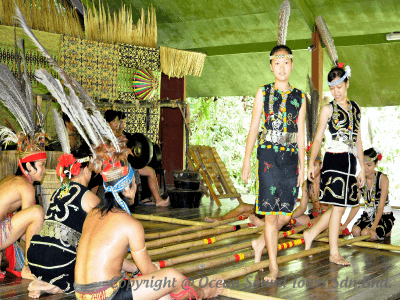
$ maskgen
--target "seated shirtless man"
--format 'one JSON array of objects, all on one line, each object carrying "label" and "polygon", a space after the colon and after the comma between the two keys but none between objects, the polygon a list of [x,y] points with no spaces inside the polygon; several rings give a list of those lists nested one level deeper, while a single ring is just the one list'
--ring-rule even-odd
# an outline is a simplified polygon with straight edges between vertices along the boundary
[{"label": "seated shirtless man", "polygon": [[[145,246],[144,231],[140,222],[127,213],[127,206],[133,203],[136,190],[136,185],[133,180],[132,169],[128,163],[129,172],[121,172],[126,175],[115,178],[115,171],[113,171],[112,181],[107,181],[103,174],[105,189],[111,191],[104,194],[104,203],[91,211],[85,220],[77,254],[75,273],[75,294],[78,299],[125,299],[146,300],[159,299],[166,296],[162,299],[170,299],[168,294],[178,299],[188,299],[181,294],[191,295],[192,299],[203,299],[217,296],[223,289],[221,280],[219,288],[208,286],[204,288],[189,287],[182,284],[185,278],[181,273],[172,268],[167,268],[159,270],[152,263]],[[133,271],[124,261],[124,256],[129,248],[135,263],[143,275],[124,282],[121,268],[129,272]],[[146,284],[146,280],[155,282],[160,279],[164,282],[168,281],[172,284],[165,284],[159,288]]]},{"label": "seated shirtless man", "polygon": [[[32,161],[27,157],[21,160],[20,166],[15,175],[11,175],[7,177],[0,182],[0,250],[5,249],[14,243],[24,235],[26,243],[25,256],[30,244],[32,236],[39,232],[44,221],[44,213],[42,207],[35,204],[35,189],[32,183],[36,181],[41,181],[44,175],[46,162],[45,153],[42,154],[44,158]],[[25,259],[25,264],[20,275],[26,279],[34,279]],[[5,271],[0,276],[4,278]],[[13,213],[20,208],[20,212]],[[0,253],[0,263],[1,261],[1,251]],[[38,158],[37,157],[31,156],[31,158]]]}]

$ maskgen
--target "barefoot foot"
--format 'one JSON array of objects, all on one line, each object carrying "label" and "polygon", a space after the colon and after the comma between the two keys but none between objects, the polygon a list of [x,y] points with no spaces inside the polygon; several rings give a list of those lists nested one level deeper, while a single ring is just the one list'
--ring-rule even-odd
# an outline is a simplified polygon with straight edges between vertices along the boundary
[{"label": "barefoot foot", "polygon": [[29,284],[28,289],[29,293],[29,297],[34,298],[39,298],[43,292],[44,293],[55,294],[62,293],[62,290],[58,287],[50,284],[41,280],[35,279]]},{"label": "barefoot foot", "polygon": [[264,226],[264,222],[257,217],[253,214],[251,214],[248,218],[251,223],[258,227]]},{"label": "barefoot foot", "polygon": [[213,223],[221,220],[220,219],[219,217],[205,217],[205,222],[209,223]]},{"label": "barefoot foot", "polygon": [[169,196],[167,199],[160,201],[156,203],[156,206],[160,207],[164,207],[169,206],[170,202],[169,204]]},{"label": "barefoot foot", "polygon": [[276,279],[278,275],[278,269],[270,269],[270,271],[268,275],[264,277],[264,280],[268,282],[272,282],[276,281]]},{"label": "barefoot foot", "polygon": [[[259,238],[260,239],[253,240],[251,243],[252,247],[254,251],[254,255],[255,259],[254,262],[257,263],[261,261],[262,253],[265,246],[265,243],[263,243],[263,240]],[[263,271],[262,269],[259,271]]]},{"label": "barefoot foot", "polygon": [[24,266],[21,272],[21,277],[24,279],[35,280],[35,276],[32,274],[28,265],[24,265]]},{"label": "barefoot foot", "polygon": [[330,255],[329,260],[329,261],[338,265],[350,266],[350,262],[346,261],[340,254],[335,254],[337,255]]},{"label": "barefoot foot", "polygon": [[[303,236],[305,241],[305,250],[307,250],[311,249],[312,244],[313,240],[313,238],[311,236],[310,230],[307,230],[303,232]],[[309,257],[312,257],[312,255],[309,255]]]}]

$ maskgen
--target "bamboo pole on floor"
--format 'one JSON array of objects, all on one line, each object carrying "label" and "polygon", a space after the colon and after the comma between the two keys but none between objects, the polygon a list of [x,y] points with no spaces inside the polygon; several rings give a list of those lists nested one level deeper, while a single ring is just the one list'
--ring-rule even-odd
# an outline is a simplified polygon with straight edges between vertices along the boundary
[{"label": "bamboo pole on floor", "polygon": [[[203,230],[183,235],[177,235],[160,239],[150,241],[146,242],[146,248],[159,247],[163,245],[174,243],[182,242],[190,240],[197,238],[200,238],[208,236],[230,232],[234,232],[240,229],[244,229],[243,225],[231,225],[222,227]],[[245,228],[249,227],[245,224]],[[261,231],[258,230],[254,232]]]},{"label": "bamboo pole on floor", "polygon": [[[215,256],[220,255],[227,253],[231,253],[242,249],[251,247],[251,242],[247,242],[239,244],[208,251],[198,252],[186,255],[171,258],[166,260],[161,260],[157,262],[161,268],[168,267],[182,263]],[[287,237],[293,234],[295,234],[295,230],[285,232],[281,232],[278,234],[278,238]],[[297,228],[298,232],[302,228]]]},{"label": "bamboo pole on floor", "polygon": [[189,242],[168,246],[161,248],[159,248],[148,250],[148,254],[151,256],[160,254],[164,254],[173,251],[184,249],[192,248],[192,247],[208,245],[225,239],[258,233],[258,232],[263,230],[262,226],[261,228],[251,229],[243,229],[235,232],[231,232],[210,238]]},{"label": "bamboo pole on floor", "polygon": [[[261,231],[265,228],[260,227],[259,228],[249,229],[243,229],[239,231],[235,232],[226,233],[218,236],[206,239],[179,244],[174,245],[161,248],[154,249],[148,250],[148,255],[152,256],[160,254],[164,254],[172,251],[190,248],[192,247],[208,245],[224,239],[235,237],[243,236],[249,234],[253,234]],[[287,232],[283,232],[281,237],[285,237],[303,230],[309,227],[310,224],[301,226]]]},{"label": "bamboo pole on floor", "polygon": [[[400,251],[400,246],[394,245],[377,243],[373,242],[356,242],[351,245],[354,246],[369,248],[384,250],[391,251]],[[328,242],[330,241],[326,238],[322,238],[317,240],[320,242]],[[345,239],[339,239],[339,241],[343,240]]]},{"label": "bamboo pole on floor", "polygon": [[[254,250],[250,250],[245,252],[234,254],[227,256],[216,258],[210,260],[198,262],[198,261],[192,263],[184,266],[175,267],[175,269],[184,274],[198,271],[220,266],[226,264],[236,262],[253,257],[254,257]],[[278,251],[290,248],[304,244],[304,239],[292,240],[294,241],[278,244]],[[268,250],[264,247],[262,254],[266,254]]]},{"label": "bamboo pole on floor", "polygon": [[248,299],[257,300],[282,300],[284,299],[268,296],[255,294],[242,291],[232,290],[234,289],[229,289],[225,288],[221,294],[221,295],[237,299],[250,300]]},{"label": "bamboo pole on floor", "polygon": [[138,220],[142,220],[153,221],[169,223],[173,224],[186,225],[192,226],[195,225],[204,225],[209,223],[203,222],[193,221],[167,217],[158,216],[150,215],[132,214],[132,216]]},{"label": "bamboo pole on floor", "polygon": [[[258,271],[265,268],[269,267],[269,260],[265,260],[255,264],[231,270],[213,275],[213,277],[217,280],[221,279],[226,280],[239,277],[250,273]],[[330,250],[329,249],[329,245],[325,245],[306,250],[296,253],[290,255],[282,256],[277,257],[277,263],[280,264],[284,263],[311,255]],[[351,239],[343,240],[338,243],[339,248],[340,247],[351,244],[367,239],[371,237],[371,235],[365,235],[367,236],[362,236]],[[201,278],[195,280],[193,284],[198,285]]]},{"label": "bamboo pole on floor", "polygon": [[213,228],[233,222],[246,219],[242,216],[238,217],[237,217],[224,220],[211,223],[207,223],[203,225],[195,225],[187,227],[184,227],[173,230],[162,232],[151,233],[145,234],[145,238],[146,240],[150,240],[172,236],[182,234],[187,232],[205,229]]}]

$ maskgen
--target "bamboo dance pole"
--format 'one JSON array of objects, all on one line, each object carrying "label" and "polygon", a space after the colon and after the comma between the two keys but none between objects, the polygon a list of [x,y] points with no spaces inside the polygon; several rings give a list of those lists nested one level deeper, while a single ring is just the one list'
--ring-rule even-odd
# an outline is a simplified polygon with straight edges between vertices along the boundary
[{"label": "bamboo dance pole", "polygon": [[[400,246],[394,245],[377,243],[373,242],[357,242],[352,244],[352,246],[355,246],[369,248],[384,250],[391,251],[400,251]],[[326,238],[322,238],[317,241],[324,242],[328,242],[330,241]],[[343,239],[339,239],[339,241],[345,240]]]},{"label": "bamboo dance pole", "polygon": [[173,251],[184,249],[192,248],[193,247],[207,245],[215,243],[215,242],[230,238],[235,237],[258,233],[258,232],[263,230],[262,226],[261,228],[251,229],[244,229],[234,232],[227,233],[217,236],[210,238],[179,244],[168,246],[162,248],[152,249],[147,251],[150,256],[167,253]]},{"label": "bamboo dance pole", "polygon": [[[251,247],[251,241],[243,243],[222,248],[208,251],[198,252],[186,255],[176,257],[165,260],[158,261],[158,263],[161,268],[168,267],[182,263],[211,257],[227,253],[231,253],[242,249]],[[297,229],[285,232],[279,232],[278,238],[288,237],[303,229],[299,227]],[[307,225],[303,227],[308,227]]]},{"label": "bamboo dance pole", "polygon": [[[150,241],[146,242],[146,248],[152,248],[157,247],[168,244],[181,242],[213,235],[225,233],[238,231],[240,229],[244,228],[243,225],[231,225],[222,227],[209,229],[183,235],[177,235],[160,239]],[[245,228],[249,227],[244,223]],[[253,232],[258,232],[259,231],[253,230]]]},{"label": "bamboo dance pole", "polygon": [[176,235],[179,235],[187,232],[200,230],[205,229],[213,228],[233,222],[234,222],[247,219],[242,216],[238,216],[240,217],[236,217],[212,223],[207,223],[204,225],[195,225],[187,227],[183,227],[178,229],[162,232],[160,232],[145,234],[145,239],[148,240],[163,238]]},{"label": "bamboo dance pole", "polygon": [[[226,280],[239,277],[269,267],[269,260],[261,261],[261,262],[235,269],[213,275],[217,281],[220,279]],[[306,250],[296,253],[290,255],[282,256],[277,256],[277,263],[280,264],[290,261],[305,257],[311,255],[323,252],[329,250],[329,245],[325,245]],[[349,239],[343,240],[338,243],[339,248],[340,247],[364,240],[370,238],[371,235],[367,235]],[[201,279],[195,279],[194,284],[198,285],[200,280]]]},{"label": "bamboo dance pole", "polygon": [[[250,250],[242,253],[232,254],[231,255],[200,262],[195,262],[191,264],[175,267],[175,269],[184,274],[207,269],[226,264],[236,262],[253,257],[254,257],[254,250]],[[297,239],[299,240],[294,240],[286,243],[278,244],[278,251],[304,244],[304,239]],[[263,254],[267,254],[267,250],[265,247],[262,252]]]},{"label": "bamboo dance pole", "polygon": [[222,295],[228,297],[234,298],[236,299],[247,300],[251,299],[252,300],[284,300],[280,298],[279,298],[261,295],[256,294],[252,293],[230,289],[225,288],[221,294]]},{"label": "bamboo dance pole", "polygon": [[204,225],[209,223],[203,222],[199,222],[195,221],[185,220],[175,218],[165,217],[150,215],[132,214],[133,217],[138,220],[142,220],[153,221],[169,223],[173,224],[186,225],[192,226],[195,225]]},{"label": "bamboo dance pole", "polygon": [[[199,246],[208,245],[224,239],[227,239],[233,237],[245,236],[244,235],[257,233],[263,230],[263,226],[258,228],[250,229],[243,229],[239,231],[227,233],[214,237],[206,239],[179,244],[174,245],[161,248],[154,249],[148,250],[148,255],[152,256],[160,254],[164,254],[173,251]],[[283,232],[281,237],[286,237],[290,235],[298,232],[308,228],[308,225],[305,225],[286,232]]]}]

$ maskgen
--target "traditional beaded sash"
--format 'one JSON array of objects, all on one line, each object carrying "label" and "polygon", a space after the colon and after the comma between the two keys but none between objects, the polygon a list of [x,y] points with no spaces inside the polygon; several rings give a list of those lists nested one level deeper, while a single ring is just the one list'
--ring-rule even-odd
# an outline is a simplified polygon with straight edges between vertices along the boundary
[{"label": "traditional beaded sash", "polygon": [[295,132],[291,133],[268,129],[263,129],[260,136],[260,141],[264,141],[281,144],[281,145],[292,144],[296,143],[296,141],[297,133]]},{"label": "traditional beaded sash", "polygon": [[81,235],[82,234],[65,225],[59,222],[52,220],[45,220],[43,225],[39,233],[40,236],[43,237],[45,236],[55,238],[62,241],[63,242],[68,242],[68,244],[74,246],[76,249],[78,246]]}]

